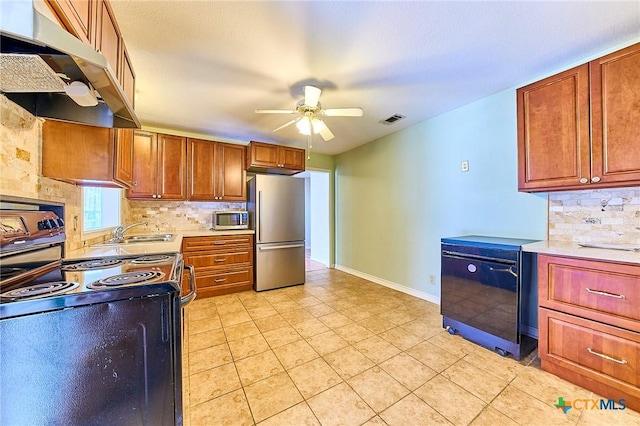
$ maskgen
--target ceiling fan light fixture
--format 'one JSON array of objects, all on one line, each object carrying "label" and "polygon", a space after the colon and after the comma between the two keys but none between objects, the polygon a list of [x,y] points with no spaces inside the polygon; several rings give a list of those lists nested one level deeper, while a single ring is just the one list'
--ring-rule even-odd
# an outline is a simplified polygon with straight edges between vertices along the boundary
[{"label": "ceiling fan light fixture", "polygon": [[311,135],[311,129],[312,129],[309,118],[308,120],[306,116],[305,118],[298,121],[297,120],[296,126],[301,134],[306,135]]},{"label": "ceiling fan light fixture", "polygon": [[317,134],[324,130],[326,127],[325,123],[321,120],[315,117],[311,119],[311,123],[313,130],[313,134]]}]

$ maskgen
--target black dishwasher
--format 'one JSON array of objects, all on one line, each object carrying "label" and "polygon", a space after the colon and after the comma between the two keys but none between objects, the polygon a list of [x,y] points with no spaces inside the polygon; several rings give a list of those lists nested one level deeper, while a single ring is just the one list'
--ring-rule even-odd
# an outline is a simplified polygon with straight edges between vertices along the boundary
[{"label": "black dishwasher", "polygon": [[522,245],[536,241],[530,240],[472,235],[460,237],[445,238],[441,239],[441,313],[443,317],[443,326],[452,334],[459,334],[466,339],[494,350],[504,356],[510,353],[517,360],[528,353],[535,347],[537,335],[537,287],[534,275],[535,271],[535,255],[522,251]]}]

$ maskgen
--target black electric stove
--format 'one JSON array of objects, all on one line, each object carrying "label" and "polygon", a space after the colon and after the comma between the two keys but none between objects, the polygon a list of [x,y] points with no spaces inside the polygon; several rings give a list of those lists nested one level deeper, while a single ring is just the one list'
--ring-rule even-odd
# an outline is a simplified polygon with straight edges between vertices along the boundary
[{"label": "black electric stove", "polygon": [[183,264],[181,253],[168,253],[153,255],[104,257],[70,260],[62,258],[65,235],[64,222],[51,211],[2,211],[0,215],[0,348],[0,424],[182,424],[181,347],[181,308],[195,297],[195,291],[180,299]]}]

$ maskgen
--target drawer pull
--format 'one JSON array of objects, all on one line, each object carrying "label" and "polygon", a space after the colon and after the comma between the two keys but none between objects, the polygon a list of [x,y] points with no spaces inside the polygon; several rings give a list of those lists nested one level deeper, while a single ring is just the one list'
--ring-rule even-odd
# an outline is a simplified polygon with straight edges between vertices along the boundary
[{"label": "drawer pull", "polygon": [[586,288],[586,291],[589,293],[605,296],[610,297],[621,299],[625,299],[625,296],[601,291],[595,290],[589,289],[591,288]]},{"label": "drawer pull", "polygon": [[213,261],[220,263],[221,262],[225,262],[226,259],[222,258],[217,258]]},{"label": "drawer pull", "polygon": [[216,241],[212,244],[217,245],[225,245],[226,243],[226,241]]},{"label": "drawer pull", "polygon": [[227,278],[217,278],[219,279],[214,279],[215,284],[216,283],[220,283],[223,282],[227,280]]},{"label": "drawer pull", "polygon": [[593,351],[592,349],[588,347],[587,350],[589,353],[614,362],[621,364],[625,364],[629,363],[625,359],[619,360],[609,356]]}]

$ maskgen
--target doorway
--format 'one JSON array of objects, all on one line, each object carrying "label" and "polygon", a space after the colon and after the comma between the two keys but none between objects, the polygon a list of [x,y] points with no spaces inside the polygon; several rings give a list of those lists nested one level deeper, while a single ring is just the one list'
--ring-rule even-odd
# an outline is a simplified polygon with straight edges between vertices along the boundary
[{"label": "doorway", "polygon": [[308,170],[294,176],[305,179],[305,235],[306,271],[312,271],[329,268],[330,264],[330,178],[329,171],[315,170]]}]

